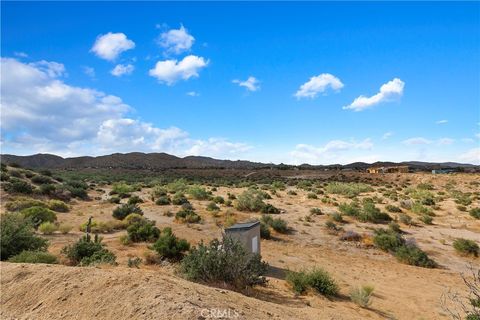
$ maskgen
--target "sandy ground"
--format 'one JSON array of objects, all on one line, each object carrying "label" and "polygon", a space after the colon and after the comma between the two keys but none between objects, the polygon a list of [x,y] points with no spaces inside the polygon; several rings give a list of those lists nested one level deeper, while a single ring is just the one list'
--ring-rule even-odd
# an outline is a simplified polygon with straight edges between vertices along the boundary
[{"label": "sandy ground", "polygon": [[[455,238],[462,237],[480,242],[480,221],[457,209],[451,198],[441,202],[432,225],[401,226],[408,238],[414,238],[420,247],[441,265],[438,269],[427,269],[401,264],[390,255],[372,247],[339,240],[339,236],[328,232],[324,226],[329,214],[338,211],[335,206],[322,203],[320,199],[308,199],[305,191],[294,189],[299,195],[293,196],[287,194],[288,189],[267,201],[284,211],[279,216],[286,220],[293,229],[288,235],[273,234],[273,240],[262,240],[262,256],[270,265],[268,286],[256,288],[246,295],[192,283],[178,277],[174,266],[142,265],[140,270],[125,267],[129,257],[142,257],[147,248],[145,243],[123,246],[118,239],[125,231],[102,235],[107,247],[116,253],[119,267],[81,268],[58,266],[2,264],[2,318],[55,319],[133,319],[191,319],[214,318],[200,314],[203,308],[218,308],[237,310],[241,319],[447,319],[441,305],[441,295],[451,288],[464,293],[464,288],[460,273],[466,271],[468,264],[480,265],[479,259],[458,256],[451,245]],[[208,201],[190,201],[204,220],[201,224],[181,224],[163,214],[168,210],[176,213],[178,206],[158,206],[149,200],[147,188],[138,193],[146,202],[140,205],[147,217],[156,221],[159,228],[170,226],[179,237],[185,238],[194,244],[201,240],[206,241],[221,236],[225,212],[230,211],[238,221],[259,218],[260,214],[247,214],[222,206],[218,218],[205,210]],[[318,265],[329,271],[340,285],[341,297],[330,300],[312,293],[302,296],[295,296],[284,280],[285,270],[297,270]],[[69,235],[49,235],[51,253],[59,254],[62,247],[77,240],[82,235],[77,227],[92,215],[96,220],[107,221],[112,219],[111,214],[116,205],[100,200],[74,202],[70,213],[58,213],[59,221],[76,227]],[[480,175],[391,174],[373,178],[398,184],[428,182],[435,185],[437,191],[442,190],[447,182],[454,180],[457,184],[456,188],[465,192],[478,192],[470,182],[480,180]],[[365,284],[373,285],[375,290],[371,306],[363,310],[348,299],[350,289]],[[346,217],[342,228],[366,234],[379,225],[361,223]],[[307,223],[304,218],[312,207],[319,207],[327,215],[313,216],[313,221]],[[238,195],[244,190],[221,187],[213,194],[225,196],[228,191]],[[106,193],[90,192],[92,198],[105,199]],[[339,202],[347,201],[342,196],[332,195]],[[379,208],[394,201],[386,200]],[[472,206],[480,207],[477,199]],[[374,196],[375,192],[363,196]]]}]

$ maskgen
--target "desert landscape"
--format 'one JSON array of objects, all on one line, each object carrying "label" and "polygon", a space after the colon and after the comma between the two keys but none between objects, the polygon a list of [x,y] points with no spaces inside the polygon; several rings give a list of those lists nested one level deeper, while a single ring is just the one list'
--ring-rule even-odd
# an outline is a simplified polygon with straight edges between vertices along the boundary
[{"label": "desert landscape", "polygon": [[[360,171],[325,170],[297,171],[274,170],[279,176],[246,173],[244,178],[232,177],[217,169],[217,176],[184,179],[156,173],[135,178],[127,172],[112,174],[106,169],[64,170],[31,170],[14,165],[2,165],[2,253],[5,245],[6,215],[34,216],[35,236],[48,240],[48,254],[54,264],[27,264],[14,262],[44,262],[45,257],[2,256],[2,318],[68,319],[107,318],[138,318],[201,319],[206,318],[277,319],[449,319],[448,308],[461,312],[448,295],[454,291],[467,298],[469,291],[462,278],[471,279],[472,271],[478,270],[478,244],[480,240],[480,175],[476,173],[433,174],[428,172],[372,174]],[[139,230],[130,229],[133,218],[151,222],[161,231],[169,227],[179,239],[184,239],[193,247],[222,237],[225,228],[239,222],[259,220],[262,224],[261,257],[268,265],[263,275],[266,281],[256,285],[219,281],[193,280],[186,275],[182,260],[189,254],[187,249],[177,259],[155,250],[159,235],[149,229],[140,237]],[[64,248],[74,245],[83,236],[90,216],[92,220],[91,234],[99,234],[105,249],[114,255],[114,260],[73,261]],[[294,276],[315,269],[322,269],[336,285],[334,292],[322,291],[306,285],[303,289]],[[401,256],[389,241],[388,234],[419,251]],[[34,210],[53,212],[53,218]]]}]

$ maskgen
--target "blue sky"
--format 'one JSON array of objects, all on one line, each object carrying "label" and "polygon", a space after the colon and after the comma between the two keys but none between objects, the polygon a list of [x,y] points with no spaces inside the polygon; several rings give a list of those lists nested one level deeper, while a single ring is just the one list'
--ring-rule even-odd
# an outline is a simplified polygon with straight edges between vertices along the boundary
[{"label": "blue sky", "polygon": [[346,3],[219,3],[104,2],[60,3],[2,2],[2,88],[2,152],[20,154],[53,153],[65,156],[94,155],[133,151],[173,153],[180,156],[197,155],[268,162],[327,164],[383,160],[451,161],[480,163],[480,3],[410,3]]}]

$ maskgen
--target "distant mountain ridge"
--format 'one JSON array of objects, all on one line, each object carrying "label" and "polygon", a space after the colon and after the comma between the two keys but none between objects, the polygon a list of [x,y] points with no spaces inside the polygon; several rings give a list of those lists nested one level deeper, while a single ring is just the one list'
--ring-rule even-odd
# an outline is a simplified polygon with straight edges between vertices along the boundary
[{"label": "distant mountain ridge", "polygon": [[480,166],[451,162],[437,163],[413,161],[396,163],[394,162],[376,162],[371,164],[362,162],[357,162],[344,165],[337,164],[327,165],[315,165],[303,164],[298,166],[279,164],[268,164],[243,160],[221,160],[208,157],[198,156],[188,156],[183,158],[163,153],[147,153],[134,152],[125,154],[119,153],[94,157],[88,156],[65,158],[56,155],[48,154],[38,154],[26,156],[20,156],[7,154],[1,155],[1,162],[6,163],[15,163],[28,168],[63,169],[75,169],[90,168],[107,169],[111,168],[134,169],[148,169],[152,170],[171,169],[216,169],[260,169],[264,168],[291,169],[295,168],[315,170],[324,169],[364,170],[369,167],[406,165],[415,170],[428,170],[444,168],[456,168],[480,170]]}]

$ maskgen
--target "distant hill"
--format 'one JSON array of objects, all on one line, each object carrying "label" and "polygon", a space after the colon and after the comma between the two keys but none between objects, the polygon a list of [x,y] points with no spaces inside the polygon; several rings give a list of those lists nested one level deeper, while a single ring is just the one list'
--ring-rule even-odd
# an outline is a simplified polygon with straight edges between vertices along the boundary
[{"label": "distant hill", "polygon": [[299,166],[295,166],[282,164],[276,165],[240,160],[235,161],[229,160],[219,160],[208,157],[194,156],[189,156],[182,158],[164,153],[147,153],[134,152],[124,154],[118,153],[95,157],[90,156],[66,158],[50,154],[38,154],[27,156],[19,156],[7,154],[1,156],[1,162],[6,163],[15,163],[28,168],[65,169],[77,169],[88,168],[109,169],[113,168],[130,169],[146,169],[150,170],[173,169],[216,169],[251,169],[274,168],[278,169],[323,170],[358,170],[362,171],[371,166],[387,166],[406,165],[415,170],[428,170],[444,168],[460,169],[473,169],[479,171],[480,166],[450,162],[442,163],[420,162],[416,161],[396,163],[392,162],[376,162],[371,164],[362,162],[357,162],[345,165],[336,164],[328,165],[314,165],[304,164]]}]

